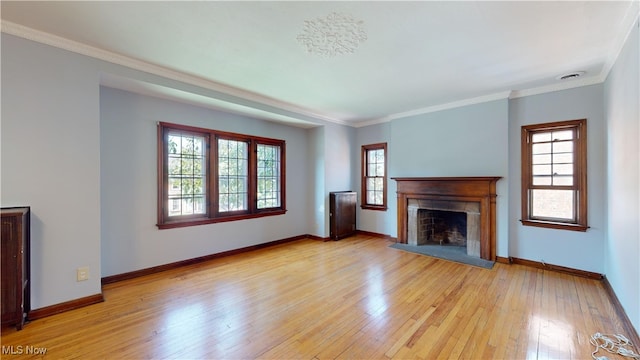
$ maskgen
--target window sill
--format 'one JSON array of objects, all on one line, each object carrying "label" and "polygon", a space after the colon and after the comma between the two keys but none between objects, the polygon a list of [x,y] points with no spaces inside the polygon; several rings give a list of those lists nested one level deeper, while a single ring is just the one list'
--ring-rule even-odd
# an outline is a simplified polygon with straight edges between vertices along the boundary
[{"label": "window sill", "polygon": [[281,209],[270,211],[264,211],[252,214],[233,215],[214,218],[205,218],[177,221],[169,221],[155,225],[161,230],[202,225],[224,222],[243,220],[263,217],[281,215],[285,214],[287,210]]},{"label": "window sill", "polygon": [[381,211],[386,211],[388,207],[384,206],[364,205],[361,205],[362,210],[363,209]]},{"label": "window sill", "polygon": [[585,225],[581,224],[572,224],[556,222],[545,221],[537,220],[520,220],[522,224],[526,226],[530,226],[548,228],[575,231],[586,232],[589,227]]}]

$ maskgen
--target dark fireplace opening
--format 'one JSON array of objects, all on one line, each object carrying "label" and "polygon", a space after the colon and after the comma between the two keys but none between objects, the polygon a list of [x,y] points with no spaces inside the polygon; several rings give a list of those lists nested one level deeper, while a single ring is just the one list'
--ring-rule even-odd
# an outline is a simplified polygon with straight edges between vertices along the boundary
[{"label": "dark fireplace opening", "polygon": [[418,243],[432,245],[442,245],[466,247],[467,243],[467,214],[463,212],[426,209],[418,209]]}]

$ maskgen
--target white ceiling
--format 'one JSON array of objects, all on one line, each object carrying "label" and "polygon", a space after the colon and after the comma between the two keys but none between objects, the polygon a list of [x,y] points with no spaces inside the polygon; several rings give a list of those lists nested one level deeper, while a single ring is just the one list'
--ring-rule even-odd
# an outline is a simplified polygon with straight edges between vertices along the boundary
[{"label": "white ceiling", "polygon": [[[446,1],[382,2],[378,1],[358,2],[298,1],[270,2],[217,1],[63,2],[21,2],[1,1],[2,31],[27,37],[178,80],[220,93],[233,95],[223,101],[117,77],[104,77],[104,84],[162,96],[171,97],[280,121],[310,120],[319,119],[358,126],[448,107],[500,98],[514,97],[603,82],[639,12],[638,0],[630,2],[607,1],[463,2]],[[350,15],[363,23],[367,38],[352,54],[324,57],[309,53],[296,39],[303,31],[305,21],[324,17],[333,12]],[[557,76],[582,70],[586,74],[577,79],[560,81]]]}]

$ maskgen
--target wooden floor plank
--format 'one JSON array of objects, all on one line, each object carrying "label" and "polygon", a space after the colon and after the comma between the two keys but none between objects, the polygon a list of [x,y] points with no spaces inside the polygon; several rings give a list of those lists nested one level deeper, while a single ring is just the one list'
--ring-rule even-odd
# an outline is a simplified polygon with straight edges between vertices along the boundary
[{"label": "wooden floor plank", "polygon": [[[106,285],[103,289],[105,302],[30,322],[21,332],[11,328],[2,328],[3,359],[16,358],[10,351],[31,346],[45,348],[49,358],[78,359],[90,358],[121,359],[155,358],[160,359],[366,359],[550,359],[591,359],[590,337],[594,332],[622,333],[621,324],[601,282],[519,265],[495,264],[494,269],[483,269],[392,249],[388,240],[369,236],[356,236],[338,241],[323,242],[307,239],[222,258]],[[36,354],[22,354],[20,358],[41,358]]]}]

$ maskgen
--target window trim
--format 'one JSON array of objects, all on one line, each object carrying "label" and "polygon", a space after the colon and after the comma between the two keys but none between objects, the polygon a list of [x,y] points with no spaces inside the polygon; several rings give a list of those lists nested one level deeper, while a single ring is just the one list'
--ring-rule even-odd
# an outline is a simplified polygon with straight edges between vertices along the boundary
[{"label": "window trim", "polygon": [[[387,165],[388,159],[387,142],[379,143],[364,145],[361,148],[361,208],[364,209],[386,211],[387,209],[387,181],[388,167]],[[367,152],[370,150],[384,150],[384,165],[383,188],[383,205],[367,204],[367,189],[366,184],[368,176],[367,175],[367,165],[368,167]]]},{"label": "window trim", "polygon": [[[166,229],[248,219],[286,214],[286,142],[282,140],[190,126],[163,122],[157,122],[157,222],[156,226],[160,229]],[[206,210],[204,214],[189,215],[182,217],[168,217],[168,167],[166,139],[166,132],[173,131],[191,133],[206,137],[207,141],[207,147],[205,153],[207,167],[206,172],[207,183],[205,184],[206,194],[205,206]],[[248,179],[247,185],[248,187],[247,210],[228,212],[218,212],[218,168],[217,164],[218,156],[218,142],[220,138],[239,141],[245,141],[249,144]],[[280,207],[257,209],[257,148],[258,144],[280,146]]]},{"label": "window trim", "polygon": [[[566,230],[580,231],[584,232],[589,228],[587,223],[587,139],[586,119],[562,121],[521,126],[521,221],[523,225]],[[536,189],[552,188],[548,186],[533,185],[532,162],[532,149],[531,136],[536,133],[561,130],[573,129],[576,133],[573,152],[574,180],[574,185],[570,186],[554,187],[558,189],[567,189],[574,190],[576,195],[574,212],[576,217],[575,221],[570,221],[547,219],[538,219],[531,216],[531,207],[530,198],[531,190]]]}]

